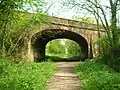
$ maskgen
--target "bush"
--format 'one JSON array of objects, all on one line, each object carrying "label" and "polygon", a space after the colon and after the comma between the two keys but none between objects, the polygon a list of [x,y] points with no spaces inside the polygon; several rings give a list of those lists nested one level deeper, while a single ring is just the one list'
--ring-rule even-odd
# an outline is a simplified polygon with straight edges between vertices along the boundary
[{"label": "bush", "polygon": [[102,64],[91,61],[87,61],[89,62],[84,62],[75,67],[75,71],[77,72],[82,83],[83,89],[84,90],[120,90],[120,74],[115,72],[107,66]]},{"label": "bush", "polygon": [[53,74],[56,68],[54,64],[48,62],[38,63],[22,63],[16,64],[10,61],[4,60],[0,60],[0,90],[44,90],[45,88],[46,81],[50,78]]}]

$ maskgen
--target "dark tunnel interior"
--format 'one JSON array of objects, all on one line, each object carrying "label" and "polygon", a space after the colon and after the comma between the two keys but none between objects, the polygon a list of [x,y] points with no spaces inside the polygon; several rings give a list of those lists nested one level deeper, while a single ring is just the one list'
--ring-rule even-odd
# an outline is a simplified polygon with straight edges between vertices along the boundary
[{"label": "dark tunnel interior", "polygon": [[88,58],[88,44],[85,38],[78,34],[74,32],[66,30],[62,30],[58,29],[60,30],[56,29],[58,30],[46,29],[48,30],[44,30],[40,32],[35,34],[35,36],[34,34],[31,41],[32,43],[32,47],[34,55],[34,61],[38,61],[45,60],[45,48],[48,42],[55,39],[59,39],[63,38],[72,40],[79,44],[79,45],[81,48],[82,53],[83,53],[82,57],[79,57],[83,60],[84,60]]}]

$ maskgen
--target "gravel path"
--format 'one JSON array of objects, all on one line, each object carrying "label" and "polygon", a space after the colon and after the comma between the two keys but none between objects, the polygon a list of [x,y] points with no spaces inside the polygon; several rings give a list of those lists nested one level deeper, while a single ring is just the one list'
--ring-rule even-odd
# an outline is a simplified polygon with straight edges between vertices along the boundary
[{"label": "gravel path", "polygon": [[57,70],[55,74],[47,83],[47,90],[80,90],[81,89],[80,84],[79,78],[78,78],[76,73],[73,72],[73,69],[75,65],[79,63],[80,62],[60,62],[56,63],[57,65]]}]

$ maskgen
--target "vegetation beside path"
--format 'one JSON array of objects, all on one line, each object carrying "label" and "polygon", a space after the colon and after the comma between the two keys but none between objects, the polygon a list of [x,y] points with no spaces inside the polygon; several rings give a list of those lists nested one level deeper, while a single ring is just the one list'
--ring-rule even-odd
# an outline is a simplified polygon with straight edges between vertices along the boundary
[{"label": "vegetation beside path", "polygon": [[49,62],[37,63],[23,63],[15,64],[15,63],[8,60],[0,60],[0,90],[44,90],[45,88],[46,82],[54,73],[56,69],[56,68],[55,64]]},{"label": "vegetation beside path", "polygon": [[74,68],[75,72],[77,72],[79,77],[82,84],[82,86],[83,90],[120,90],[120,73],[118,73],[112,70],[112,69],[105,65],[94,61],[89,61],[81,63]]}]

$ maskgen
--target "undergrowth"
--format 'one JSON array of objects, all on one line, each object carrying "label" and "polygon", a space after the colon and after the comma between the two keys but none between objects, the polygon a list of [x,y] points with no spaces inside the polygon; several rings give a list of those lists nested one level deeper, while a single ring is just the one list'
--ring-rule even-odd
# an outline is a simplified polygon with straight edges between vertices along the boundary
[{"label": "undergrowth", "polygon": [[0,90],[45,90],[46,81],[52,76],[55,71],[56,67],[55,65],[49,62],[37,63],[22,63],[16,64],[10,61],[6,60],[0,60]]},{"label": "undergrowth", "polygon": [[75,72],[77,72],[81,81],[83,89],[84,90],[120,90],[120,73],[115,72],[110,68],[107,66],[103,64],[92,61],[87,61],[82,63],[81,63],[74,68]]}]

